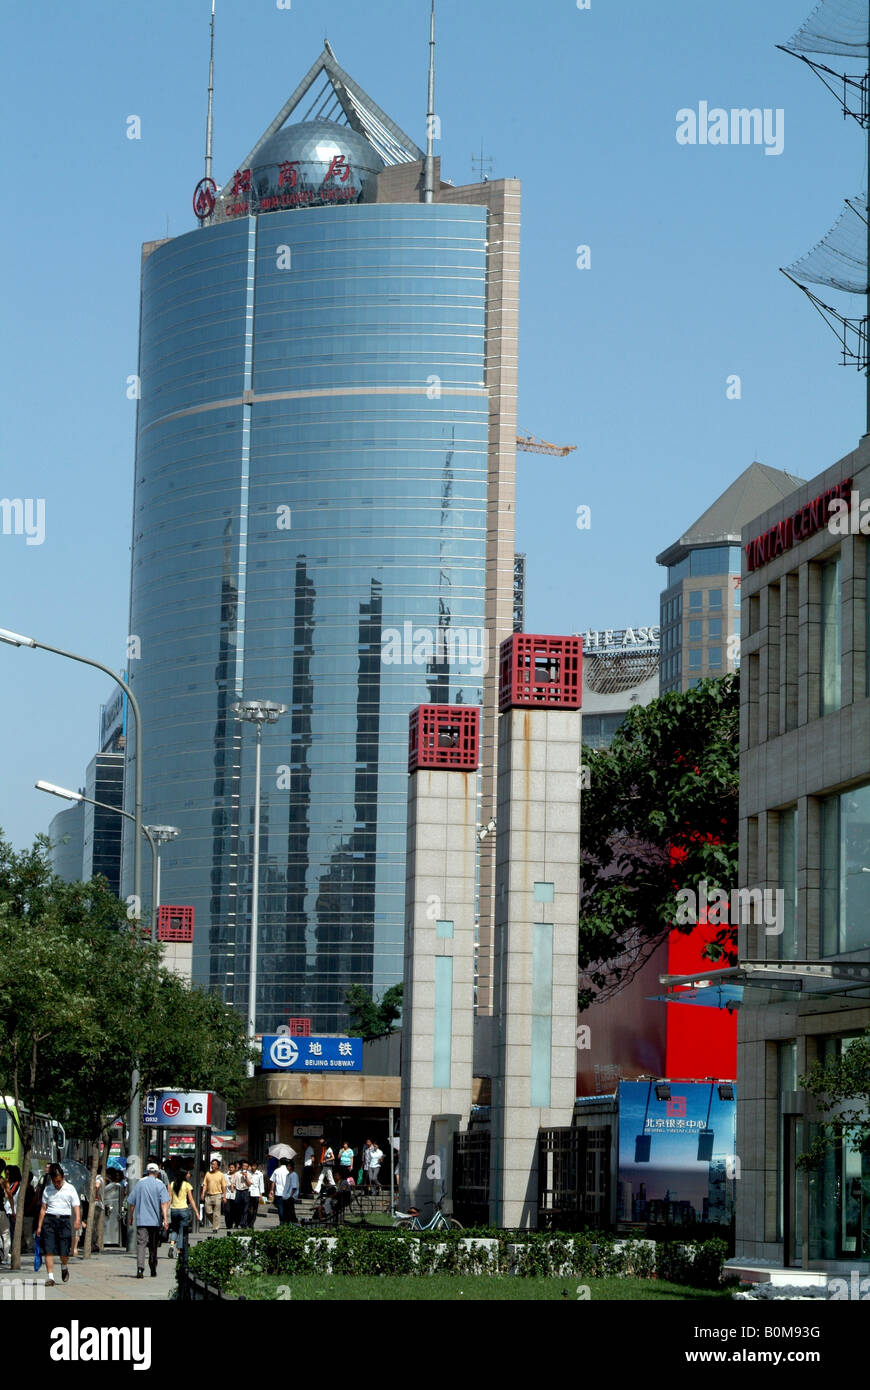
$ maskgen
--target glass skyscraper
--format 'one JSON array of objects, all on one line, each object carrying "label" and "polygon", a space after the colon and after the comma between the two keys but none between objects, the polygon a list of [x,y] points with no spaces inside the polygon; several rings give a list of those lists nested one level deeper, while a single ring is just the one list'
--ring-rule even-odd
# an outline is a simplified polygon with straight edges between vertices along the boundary
[{"label": "glass skyscraper", "polygon": [[[487,316],[492,297],[488,198],[422,203],[401,184],[419,171],[419,151],[392,126],[389,141],[320,117],[268,132],[193,232],[144,247],[128,677],[143,709],[146,822],[177,825],[181,837],[162,852],[167,901],[195,906],[194,977],[243,1010],[248,1000],[255,734],[231,713],[235,700],[259,698],[283,702],[289,711],[263,734],[257,1028],[269,1032],[293,1015],[310,1017],[312,1033],[338,1031],[346,1024],[345,993],[352,983],[379,993],[402,978],[408,713],[419,702],[481,703],[489,646],[503,634],[486,584],[493,556],[491,398]],[[498,541],[511,563],[497,589],[511,623],[512,527]],[[369,103],[373,132],[387,118]],[[336,64],[321,60],[336,87]]]}]

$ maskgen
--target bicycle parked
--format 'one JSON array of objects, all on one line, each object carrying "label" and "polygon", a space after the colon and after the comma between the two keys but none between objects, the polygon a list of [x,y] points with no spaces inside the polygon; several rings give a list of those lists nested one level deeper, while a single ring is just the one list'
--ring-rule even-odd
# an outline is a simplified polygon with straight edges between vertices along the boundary
[{"label": "bicycle parked", "polygon": [[434,1210],[431,1219],[425,1224],[421,1221],[419,1209],[413,1207],[407,1212],[395,1212],[395,1218],[394,1229],[425,1231],[442,1229],[453,1230],[464,1230],[462,1224],[452,1216],[445,1215],[441,1208],[446,1196],[442,1195],[437,1203],[426,1205],[434,1205]]}]

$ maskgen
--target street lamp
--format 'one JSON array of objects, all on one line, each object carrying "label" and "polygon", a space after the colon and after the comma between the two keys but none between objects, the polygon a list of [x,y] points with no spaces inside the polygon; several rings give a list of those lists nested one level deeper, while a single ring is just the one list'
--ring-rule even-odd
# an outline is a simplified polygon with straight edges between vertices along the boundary
[{"label": "street lamp", "polygon": [[[96,800],[85,795],[43,780],[37,780],[34,787],[48,793],[73,802],[90,804],[98,808],[111,811],[129,820],[135,820],[133,814],[121,808]],[[159,862],[158,845],[152,828],[142,825],[142,832],[149,842],[152,855],[152,901],[157,904],[159,891]],[[156,906],[154,906],[151,933],[152,942],[157,941]]]},{"label": "street lamp", "polygon": [[180,833],[178,828],[166,825],[142,826],[153,847],[156,842],[156,848],[153,852],[153,862],[155,866],[155,871],[152,889],[152,940],[157,940],[157,916],[161,901],[160,874],[160,858],[159,851],[161,846],[177,839]]},{"label": "street lamp", "polygon": [[[257,982],[259,858],[261,764],[262,729],[264,724],[276,724],[281,715],[287,712],[287,705],[263,700],[246,700],[233,703],[231,707],[237,718],[254,723],[256,727],[256,749],[252,881],[251,932],[249,981],[248,1022],[248,1037],[252,1045],[256,1034],[256,994]],[[254,1062],[248,1061],[247,1072],[250,1078],[254,1073]]]},{"label": "street lamp", "polygon": [[[139,705],[129,685],[109,667],[95,660],[41,642],[27,636],[0,627],[0,641],[16,647],[24,646],[41,649],[98,669],[113,679],[126,693],[135,718],[135,783],[133,820],[135,825],[133,879],[134,909],[137,920],[141,914],[141,849],[143,786],[142,723]],[[139,1176],[138,1170],[140,1138],[139,1111],[135,1100],[129,1114],[129,1145],[134,1158],[132,1173],[128,1163],[128,1198]],[[139,1073],[136,1067],[131,1078],[131,1093],[136,1096],[139,1084]],[[127,1245],[132,1249],[132,1233]]]}]

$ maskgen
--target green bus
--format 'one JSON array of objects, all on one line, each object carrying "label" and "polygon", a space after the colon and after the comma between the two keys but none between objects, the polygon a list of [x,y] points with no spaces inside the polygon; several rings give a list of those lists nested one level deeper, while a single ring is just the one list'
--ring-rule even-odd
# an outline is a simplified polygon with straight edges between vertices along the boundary
[{"label": "green bus", "polygon": [[[35,1179],[41,1177],[46,1163],[61,1162],[67,1140],[63,1125],[49,1116],[37,1113],[36,1117],[31,1155],[31,1169]],[[15,1165],[21,1169],[23,1154],[19,1134],[13,1121],[13,1115],[18,1119],[19,1111],[12,1096],[0,1097],[0,1158],[8,1165]],[[28,1114],[22,1106],[22,1113]]]}]

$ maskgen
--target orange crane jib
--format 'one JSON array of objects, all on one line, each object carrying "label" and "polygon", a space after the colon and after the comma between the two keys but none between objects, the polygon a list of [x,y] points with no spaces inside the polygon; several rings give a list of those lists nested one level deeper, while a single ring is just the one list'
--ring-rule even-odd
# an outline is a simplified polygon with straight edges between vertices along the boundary
[{"label": "orange crane jib", "polygon": [[567,446],[556,445],[536,438],[532,435],[517,435],[516,440],[517,450],[554,456],[563,457],[576,450],[577,446],[573,445]]}]

